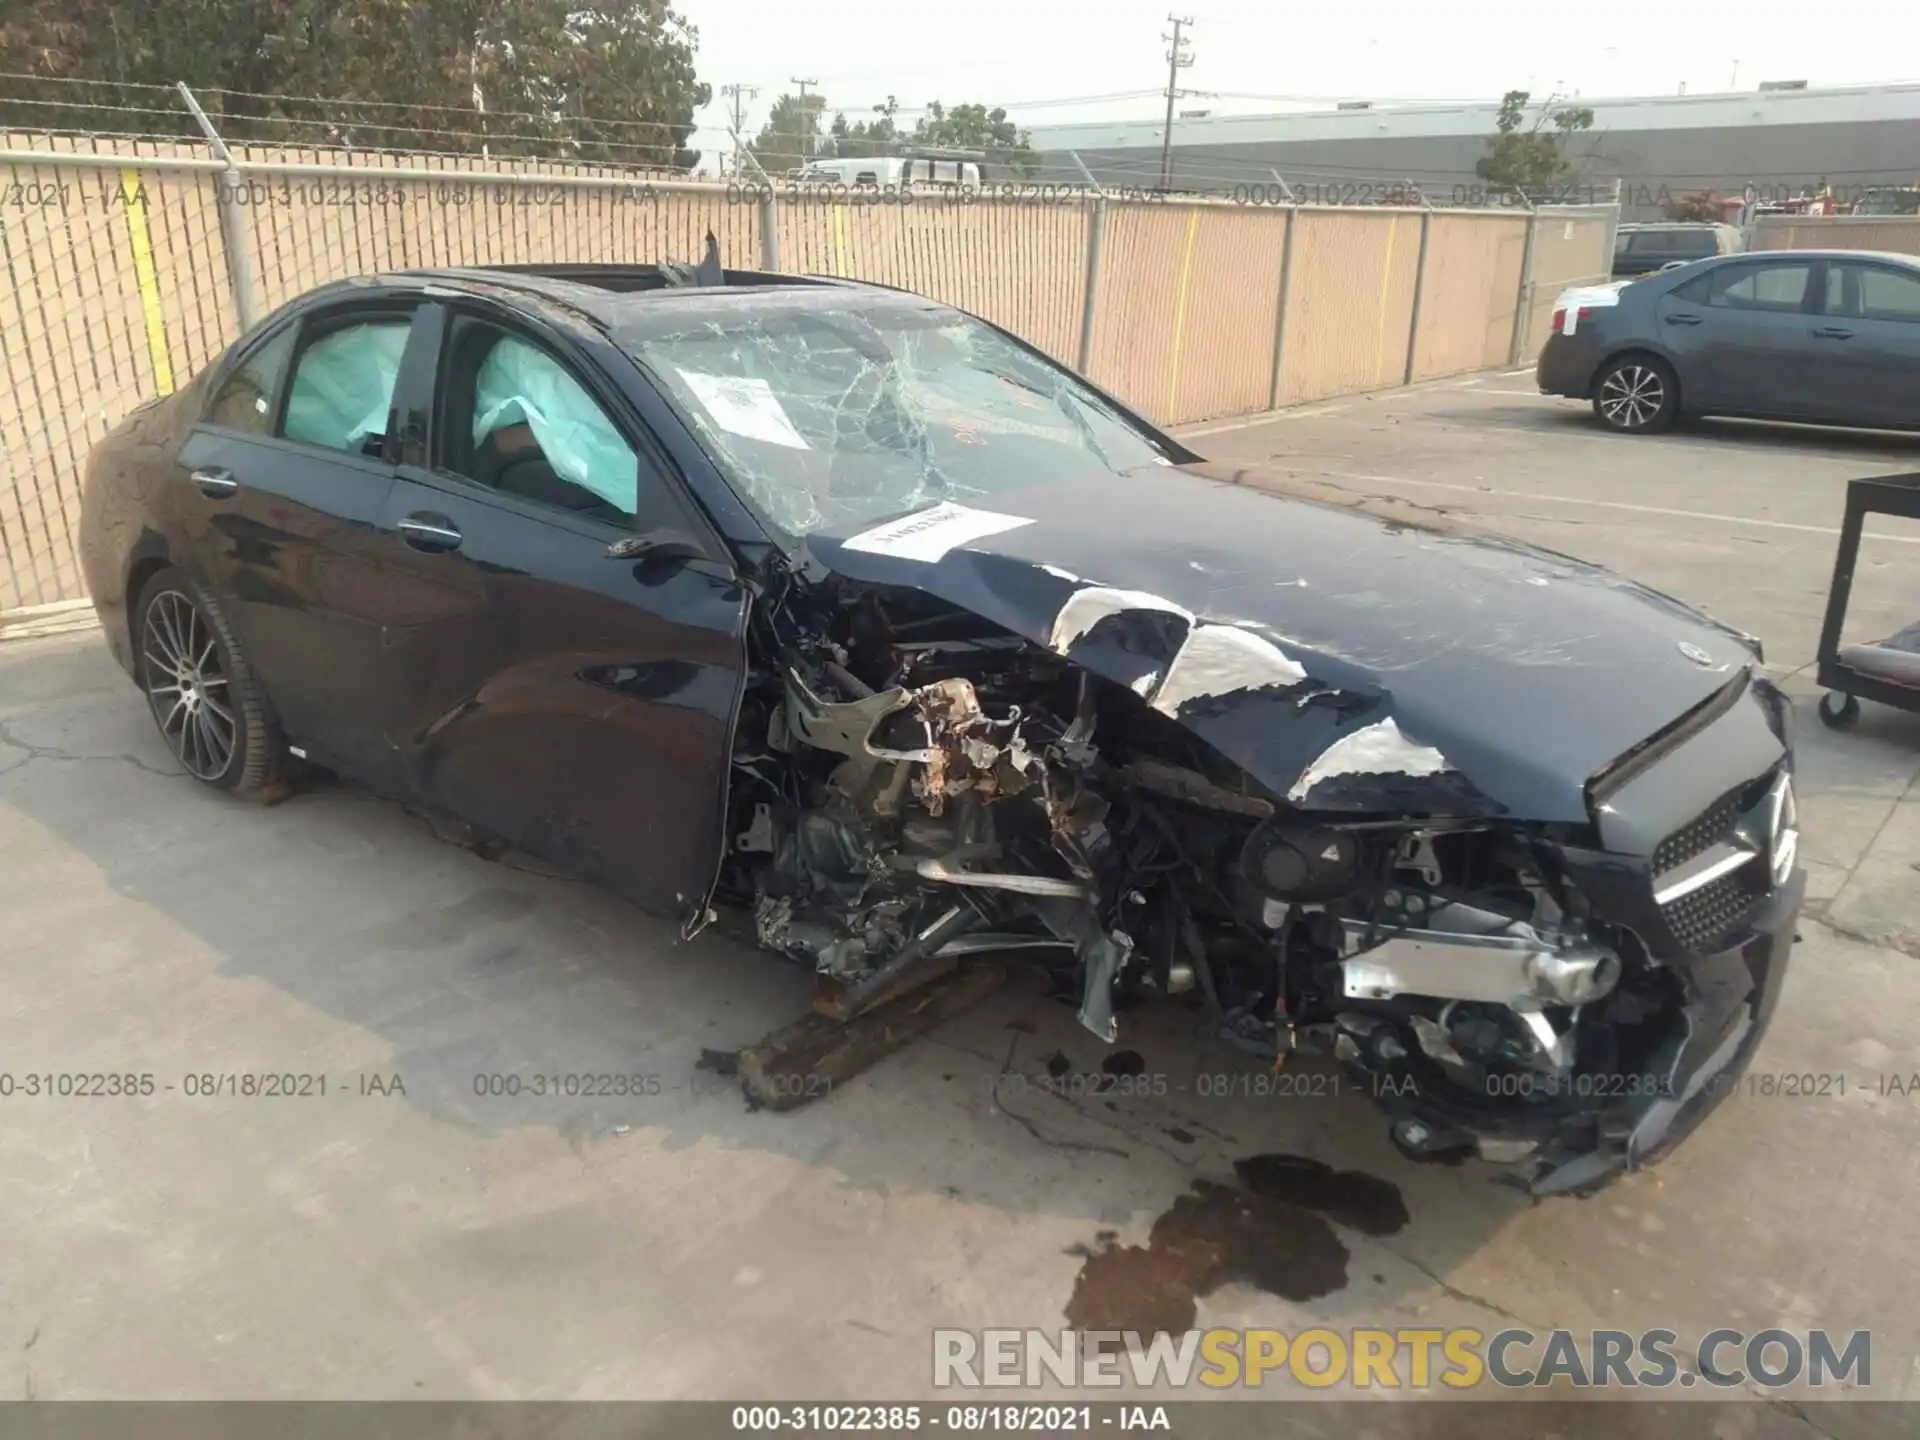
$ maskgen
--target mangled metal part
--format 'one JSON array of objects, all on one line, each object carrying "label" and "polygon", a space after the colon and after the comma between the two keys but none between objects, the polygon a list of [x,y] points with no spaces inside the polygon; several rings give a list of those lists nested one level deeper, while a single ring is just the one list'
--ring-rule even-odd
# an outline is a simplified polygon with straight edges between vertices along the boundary
[{"label": "mangled metal part", "polygon": [[1084,1028],[1110,1044],[1116,1040],[1118,1032],[1113,1013],[1113,999],[1115,984],[1132,951],[1131,938],[1117,931],[1099,934],[1079,947],[1079,955],[1084,968],[1082,999],[1077,1018]]},{"label": "mangled metal part", "polygon": [[1088,789],[1073,789],[1062,799],[1048,792],[1044,801],[1052,846],[1074,874],[1091,884],[1095,876],[1098,857],[1106,848],[1110,836],[1106,821],[1112,805],[1104,796]]},{"label": "mangled metal part", "polygon": [[1082,989],[1078,1018],[1083,1027],[1110,1045],[1118,1038],[1118,1028],[1114,1016],[1114,998],[1118,980],[1134,955],[1135,942],[1126,931],[1104,927],[1092,899],[1059,897],[1038,900],[1034,912],[1056,936],[1072,946],[1081,967]]},{"label": "mangled metal part", "polygon": [[935,953],[943,958],[955,958],[973,955],[1037,949],[1058,949],[1071,948],[1071,942],[1052,936],[1021,935],[996,932],[985,932],[964,935],[945,943]]},{"label": "mangled metal part", "polygon": [[[911,702],[927,727],[928,743],[924,774],[915,781],[915,792],[932,816],[941,816],[949,797],[976,788],[988,793],[997,788],[993,775],[1004,751],[985,738],[997,725],[982,710],[974,684],[964,677],[949,677],[912,691]],[[1020,784],[1020,776],[1015,770],[1012,783]]]},{"label": "mangled metal part", "polygon": [[[932,816],[942,815],[949,798],[973,788],[988,794],[1011,794],[1025,787],[1034,760],[1018,733],[1018,713],[1002,721],[985,714],[972,681],[962,677],[949,677],[912,690],[897,687],[844,702],[828,702],[814,692],[797,670],[789,670],[785,719],[789,732],[810,746],[846,756],[854,763],[835,776],[837,785],[857,795],[868,790],[873,770],[882,764],[923,766],[913,779],[913,790]],[[919,721],[925,743],[911,749],[875,744],[874,735],[887,718],[911,710]],[[1000,731],[1011,731],[1005,742],[995,739]],[[896,813],[896,806],[887,806],[880,813]]]},{"label": "mangled metal part", "polygon": [[952,966],[953,958],[941,956],[943,949],[980,925],[980,915],[965,903],[950,907],[922,927],[883,964],[850,983],[839,997],[839,1009],[844,1016],[856,1015]]},{"label": "mangled metal part", "polygon": [[1197,771],[1152,757],[1139,757],[1129,761],[1120,769],[1120,778],[1128,784],[1162,797],[1226,813],[1261,819],[1271,816],[1274,810],[1272,803],[1260,797],[1228,789],[1215,783]]},{"label": "mangled metal part", "polygon": [[1546,1005],[1578,1006],[1605,996],[1618,981],[1622,967],[1615,951],[1579,937],[1556,945],[1526,923],[1463,905],[1449,905],[1432,912],[1433,929],[1396,929],[1383,935],[1373,921],[1343,920],[1349,954],[1341,963],[1344,994],[1351,999],[1388,1000],[1407,995],[1492,1003],[1526,1013]]},{"label": "mangled metal part", "polygon": [[763,803],[755,806],[749,826],[735,837],[735,847],[739,852],[772,853],[778,840],[770,806]]},{"label": "mangled metal part", "polygon": [[828,701],[817,694],[798,670],[789,668],[787,675],[785,715],[787,732],[808,745],[834,753],[883,759],[926,761],[927,750],[901,751],[875,748],[870,741],[875,729],[885,717],[907,708],[913,702],[909,692],[896,688],[841,702]]},{"label": "mangled metal part", "polygon": [[1002,890],[1029,895],[1077,899],[1086,897],[1086,888],[1077,882],[1033,874],[1001,874],[961,871],[953,869],[940,859],[931,858],[918,861],[915,870],[922,878],[941,883],[978,888]]},{"label": "mangled metal part", "polygon": [[1527,1010],[1519,1013],[1520,1021],[1539,1050],[1556,1070],[1564,1070],[1571,1066],[1574,1035],[1571,1025],[1564,1031],[1557,1031],[1551,1019],[1541,1010]]}]

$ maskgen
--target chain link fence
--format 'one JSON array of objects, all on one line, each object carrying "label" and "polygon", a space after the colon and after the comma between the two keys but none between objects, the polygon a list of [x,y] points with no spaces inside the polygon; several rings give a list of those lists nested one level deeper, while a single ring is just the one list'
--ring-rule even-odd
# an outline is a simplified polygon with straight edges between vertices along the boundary
[{"label": "chain link fence", "polygon": [[1470,211],[1384,206],[1251,205],[1198,197],[1123,198],[1081,187],[866,193],[674,180],[635,170],[553,161],[244,146],[222,159],[177,140],[0,133],[0,454],[0,615],[84,598],[74,547],[85,458],[90,446],[140,402],[181,386],[272,308],[329,279],[407,267],[546,262],[697,260],[711,231],[729,265],[854,278],[907,288],[982,315],[1086,374],[1163,424],[1185,423],[1522,362],[1535,353],[1556,290],[1607,275],[1615,208]]}]

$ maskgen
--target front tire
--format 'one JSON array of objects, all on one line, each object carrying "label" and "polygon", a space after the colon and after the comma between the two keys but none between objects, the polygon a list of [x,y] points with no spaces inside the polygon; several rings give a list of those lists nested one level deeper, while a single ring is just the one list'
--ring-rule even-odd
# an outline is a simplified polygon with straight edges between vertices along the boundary
[{"label": "front tire", "polygon": [[1646,355],[1627,355],[1608,363],[1597,379],[1592,398],[1594,413],[1609,429],[1622,433],[1654,433],[1671,427],[1678,414],[1679,387],[1673,372],[1662,360]]},{"label": "front tire", "polygon": [[247,797],[271,801],[285,796],[291,757],[264,694],[222,609],[178,568],[169,568],[154,575],[138,597],[134,630],[139,680],[159,730],[181,767],[200,782]]}]

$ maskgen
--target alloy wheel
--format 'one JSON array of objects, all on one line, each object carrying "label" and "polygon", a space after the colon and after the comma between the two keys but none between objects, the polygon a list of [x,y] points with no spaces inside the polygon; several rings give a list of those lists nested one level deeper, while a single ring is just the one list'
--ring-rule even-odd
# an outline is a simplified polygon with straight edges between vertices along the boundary
[{"label": "alloy wheel", "polygon": [[228,680],[213,629],[188,595],[165,589],[148,606],[142,634],[142,651],[148,697],[158,725],[180,763],[195,777],[208,781],[220,780],[234,760],[238,731]]},{"label": "alloy wheel", "polygon": [[1666,400],[1665,384],[1658,372],[1647,366],[1628,364],[1614,369],[1602,384],[1599,400],[1601,412],[1608,422],[1621,429],[1630,430],[1644,428],[1658,416]]}]

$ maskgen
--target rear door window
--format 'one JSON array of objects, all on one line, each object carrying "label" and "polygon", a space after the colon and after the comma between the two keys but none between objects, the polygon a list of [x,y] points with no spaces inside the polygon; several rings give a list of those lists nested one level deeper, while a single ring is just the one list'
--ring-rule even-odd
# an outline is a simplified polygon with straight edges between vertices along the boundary
[{"label": "rear door window", "polygon": [[1783,263],[1725,266],[1712,272],[1707,304],[1722,308],[1779,313],[1797,313],[1803,309],[1814,268],[1813,262],[1797,261]]},{"label": "rear door window", "polygon": [[277,335],[258,346],[242,365],[227,378],[201,418],[207,423],[255,435],[270,435],[274,427],[274,406],[282,376],[293,347],[297,326],[289,325]]},{"label": "rear door window", "polygon": [[1858,286],[1861,318],[1911,323],[1920,323],[1920,277],[1900,271],[1876,266],[1857,267],[1859,274]]},{"label": "rear door window", "polygon": [[1710,304],[1714,280],[1713,272],[1697,275],[1682,285],[1678,286],[1671,292],[1672,298],[1689,303],[1703,305]]},{"label": "rear door window", "polygon": [[383,451],[392,398],[411,325],[410,317],[383,316],[330,327],[301,348],[290,383],[282,434],[287,439],[344,452],[378,457]]}]

